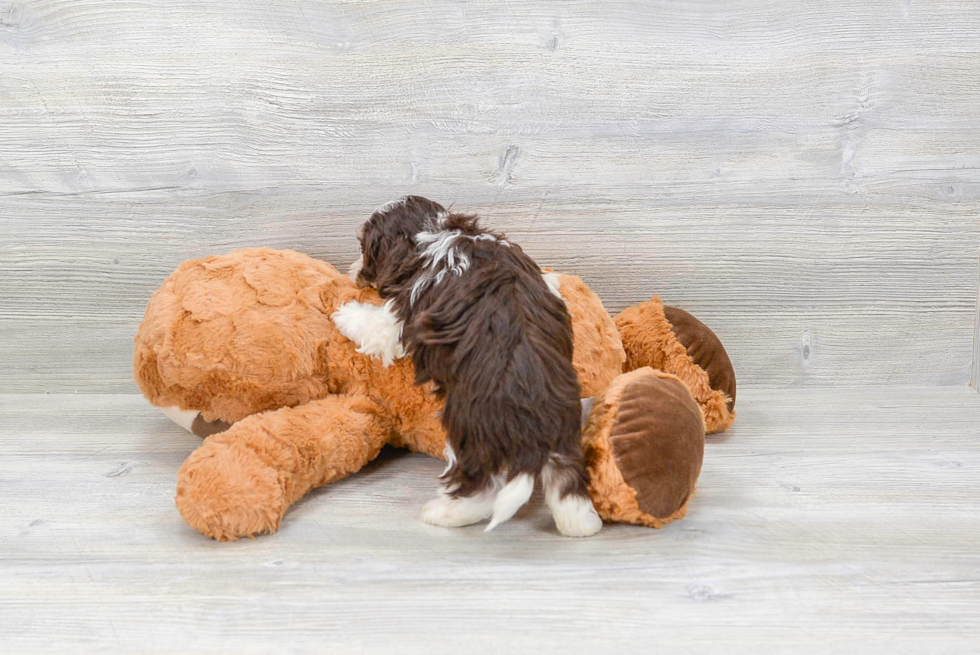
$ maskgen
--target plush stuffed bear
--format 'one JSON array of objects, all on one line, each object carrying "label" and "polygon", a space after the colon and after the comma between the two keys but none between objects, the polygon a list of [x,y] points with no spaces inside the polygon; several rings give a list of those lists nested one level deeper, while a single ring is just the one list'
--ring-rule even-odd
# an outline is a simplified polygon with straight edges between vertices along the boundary
[{"label": "plush stuffed bear", "polygon": [[[187,429],[207,439],[185,462],[178,473],[176,505],[187,522],[203,534],[221,541],[276,531],[289,506],[311,490],[357,472],[387,444],[442,458],[446,437],[438,417],[439,403],[426,387],[415,386],[411,357],[392,358],[385,348],[397,326],[381,324],[358,344],[345,337],[333,318],[367,305],[382,304],[374,289],[361,289],[330,265],[291,250],[249,249],[183,263],[152,296],[135,339],[134,376],[146,398]],[[735,376],[729,359],[716,335],[689,314],[663,305],[656,297],[611,319],[597,296],[576,276],[543,273],[564,299],[572,318],[575,342],[574,361],[583,396],[583,443],[593,503],[603,520],[659,527],[684,515],[701,469],[705,432],[725,430],[734,420]]]}]

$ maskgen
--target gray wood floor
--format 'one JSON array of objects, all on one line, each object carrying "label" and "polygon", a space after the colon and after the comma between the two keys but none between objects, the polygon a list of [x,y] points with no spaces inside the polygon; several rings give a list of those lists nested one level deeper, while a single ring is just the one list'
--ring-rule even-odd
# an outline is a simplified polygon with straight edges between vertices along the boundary
[{"label": "gray wood floor", "polygon": [[392,452],[358,475],[315,493],[291,510],[278,535],[222,545],[202,538],[183,523],[173,504],[175,472],[198,441],[173,426],[135,395],[0,396],[0,651],[39,651],[500,653],[509,652],[975,652],[980,634],[980,439],[980,394],[965,388],[744,391],[737,428],[710,440],[698,495],[688,518],[662,531],[608,525],[598,537],[583,541],[559,539],[539,501],[490,536],[478,529],[443,530],[421,524],[415,515],[432,490],[441,464],[425,457]]}]

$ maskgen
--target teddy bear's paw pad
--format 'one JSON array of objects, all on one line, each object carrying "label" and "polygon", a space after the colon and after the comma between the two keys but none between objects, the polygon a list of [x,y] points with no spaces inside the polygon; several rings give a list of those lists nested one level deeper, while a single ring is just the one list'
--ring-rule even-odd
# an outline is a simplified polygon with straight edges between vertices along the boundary
[{"label": "teddy bear's paw pad", "polygon": [[593,413],[585,446],[590,494],[604,521],[631,523],[658,528],[684,516],[701,468],[705,438],[705,431],[700,409],[686,385],[675,376],[645,367],[622,375],[612,383],[602,402]]},{"label": "teddy bear's paw pad", "polygon": [[588,498],[575,495],[567,495],[560,500],[551,504],[550,508],[557,528],[561,534],[567,537],[584,537],[593,536],[602,529],[602,520],[594,508],[592,503]]},{"label": "teddy bear's paw pad", "polygon": [[[670,323],[676,337],[684,347],[694,363],[707,374],[711,388],[724,394],[721,409],[733,414],[737,388],[736,377],[733,365],[721,341],[713,331],[690,313],[675,307],[664,306],[663,311],[666,318]],[[720,429],[729,427],[734,417],[724,416],[729,423]]]},{"label": "teddy bear's paw pad", "polygon": [[490,517],[493,507],[493,497],[488,494],[481,494],[472,497],[464,498],[456,498],[446,495],[442,495],[426,503],[423,507],[420,520],[431,525],[446,527],[462,527],[477,523]]}]

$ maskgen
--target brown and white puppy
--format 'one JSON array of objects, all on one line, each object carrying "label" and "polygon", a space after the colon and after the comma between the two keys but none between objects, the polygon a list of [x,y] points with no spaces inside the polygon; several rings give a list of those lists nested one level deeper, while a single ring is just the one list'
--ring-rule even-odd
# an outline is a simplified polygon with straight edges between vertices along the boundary
[{"label": "brown and white puppy", "polygon": [[[546,283],[537,264],[516,245],[479,225],[477,216],[454,213],[425,198],[410,196],[375,210],[360,233],[362,256],[357,281],[375,286],[386,303],[380,310],[365,305],[342,308],[333,318],[343,333],[356,339],[363,350],[389,360],[409,352],[414,360],[417,385],[431,381],[446,403],[441,420],[447,432],[447,467],[440,496],[425,505],[421,518],[430,524],[463,527],[490,517],[489,530],[512,517],[529,498],[539,475],[545,488],[545,498],[562,535],[590,536],[602,527],[588,495],[581,448],[579,387],[572,363],[572,327],[561,297]],[[393,332],[399,331],[399,348],[391,344]]]}]

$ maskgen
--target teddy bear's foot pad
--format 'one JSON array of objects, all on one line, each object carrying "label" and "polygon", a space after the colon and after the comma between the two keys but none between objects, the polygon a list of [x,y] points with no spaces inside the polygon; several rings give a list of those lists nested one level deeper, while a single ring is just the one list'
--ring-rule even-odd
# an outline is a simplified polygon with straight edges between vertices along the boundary
[{"label": "teddy bear's foot pad", "polygon": [[684,384],[675,376],[645,367],[622,375],[613,382],[601,402],[597,402],[585,431],[584,448],[588,465],[591,495],[600,515],[607,521],[633,523],[658,528],[684,515],[701,468],[705,436],[704,421],[699,407]]}]

